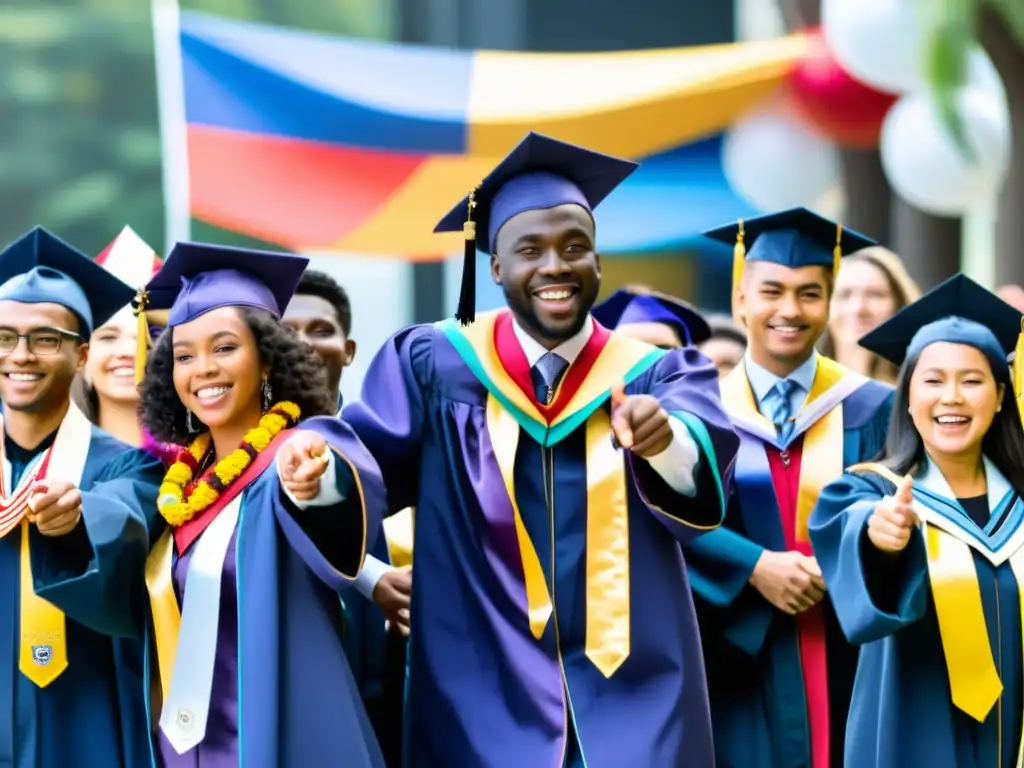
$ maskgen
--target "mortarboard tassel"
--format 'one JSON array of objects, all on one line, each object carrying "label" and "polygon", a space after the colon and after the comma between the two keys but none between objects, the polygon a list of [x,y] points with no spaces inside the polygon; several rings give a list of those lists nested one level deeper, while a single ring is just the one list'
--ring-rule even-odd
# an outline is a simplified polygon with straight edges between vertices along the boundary
[{"label": "mortarboard tassel", "polygon": [[144,375],[147,358],[147,351],[149,340],[149,329],[145,309],[148,303],[148,294],[144,288],[139,288],[132,302],[132,308],[137,320],[137,343],[135,365],[135,384],[140,384]]},{"label": "mortarboard tassel", "polygon": [[833,253],[834,258],[833,269],[833,278],[837,275],[839,270],[842,257],[842,249],[841,245],[843,228],[842,224],[837,224],[836,242]]},{"label": "mortarboard tassel", "polygon": [[469,194],[467,210],[467,219],[463,226],[464,236],[464,260],[459,301],[455,318],[463,325],[468,325],[474,322],[475,317],[476,249],[476,224],[473,218],[473,213],[476,206],[476,193],[479,188],[479,184]]},{"label": "mortarboard tassel", "polygon": [[1024,318],[1022,318],[1021,327],[1021,332],[1018,336],[1017,342],[1015,347],[1014,360],[1012,368],[1012,375],[1015,398],[1018,404],[1018,408],[1021,413],[1022,424],[1024,421],[1024,390]]},{"label": "mortarboard tassel", "polygon": [[734,246],[732,278],[733,312],[734,316],[736,312],[735,305],[735,295],[741,281],[745,263],[746,252],[744,238],[744,224],[742,219],[739,219],[735,245]]}]

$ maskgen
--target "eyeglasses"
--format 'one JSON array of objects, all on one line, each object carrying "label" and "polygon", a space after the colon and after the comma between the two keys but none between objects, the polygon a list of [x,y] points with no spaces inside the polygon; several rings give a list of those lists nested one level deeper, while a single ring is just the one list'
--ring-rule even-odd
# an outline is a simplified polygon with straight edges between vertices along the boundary
[{"label": "eyeglasses", "polygon": [[60,352],[62,341],[65,337],[78,341],[83,340],[79,334],[61,328],[40,328],[32,330],[25,334],[20,334],[11,329],[0,329],[0,356],[7,355],[15,350],[22,339],[26,341],[28,350],[32,355],[43,356],[54,355]]}]

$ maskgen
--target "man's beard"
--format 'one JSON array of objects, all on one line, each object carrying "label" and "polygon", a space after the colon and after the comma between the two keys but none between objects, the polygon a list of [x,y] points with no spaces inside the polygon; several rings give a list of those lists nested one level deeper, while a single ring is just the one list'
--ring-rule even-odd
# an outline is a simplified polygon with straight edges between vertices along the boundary
[{"label": "man's beard", "polygon": [[508,306],[525,330],[542,339],[553,342],[561,342],[571,338],[580,332],[584,325],[595,302],[598,288],[596,287],[588,294],[583,294],[583,287],[580,285],[580,312],[568,328],[551,328],[542,323],[535,312],[529,295],[513,294],[506,287],[503,292]]}]

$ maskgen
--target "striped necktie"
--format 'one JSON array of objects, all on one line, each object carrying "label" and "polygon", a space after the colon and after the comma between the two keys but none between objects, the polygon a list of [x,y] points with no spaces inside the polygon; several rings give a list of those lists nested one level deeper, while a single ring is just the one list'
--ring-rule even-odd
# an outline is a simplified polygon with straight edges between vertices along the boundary
[{"label": "striped necktie", "polygon": [[784,446],[788,444],[794,429],[794,423],[791,419],[792,415],[791,398],[798,385],[792,381],[785,378],[776,383],[772,390],[774,394],[771,403],[770,418],[776,428],[780,443]]},{"label": "striped necktie", "polygon": [[531,377],[537,402],[542,405],[550,405],[562,377],[569,366],[569,362],[554,352],[546,352],[531,369]]}]

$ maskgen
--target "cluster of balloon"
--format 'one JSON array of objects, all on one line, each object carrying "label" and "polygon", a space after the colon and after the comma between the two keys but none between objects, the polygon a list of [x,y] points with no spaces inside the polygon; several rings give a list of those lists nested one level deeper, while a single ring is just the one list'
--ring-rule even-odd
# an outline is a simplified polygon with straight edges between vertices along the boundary
[{"label": "cluster of balloon", "polygon": [[914,0],[822,0],[822,26],[826,43],[843,68],[856,78],[875,88],[898,94],[898,100],[885,116],[881,128],[880,151],[884,172],[897,195],[922,210],[935,215],[961,216],[994,199],[1009,167],[1011,144],[1009,107],[1003,83],[987,55],[979,48],[970,53],[966,81],[958,90],[955,101],[971,154],[963,153],[940,118],[934,95],[926,82],[923,26],[917,16],[922,5]]},{"label": "cluster of balloon", "polygon": [[751,204],[764,210],[807,205],[817,208],[841,180],[838,147],[877,148],[885,116],[896,100],[896,96],[873,88],[852,77],[833,55],[820,29],[805,30],[806,50],[787,77],[784,87],[768,103],[759,105],[744,116],[727,134],[723,147],[723,165],[733,189]]},{"label": "cluster of balloon", "polygon": [[917,0],[822,0],[822,29],[806,30],[806,52],[790,72],[783,89],[766,104],[757,105],[730,129],[723,144],[723,167],[736,193],[763,211],[799,205],[813,206],[837,186],[840,176],[838,147],[879,148],[886,175],[897,194],[918,208],[936,215],[959,216],[991,200],[1002,183],[1010,158],[1010,121],[1005,89],[989,58],[980,49],[971,53],[967,81],[958,91],[956,102],[973,156],[964,156],[943,124],[924,76],[923,42]]}]

